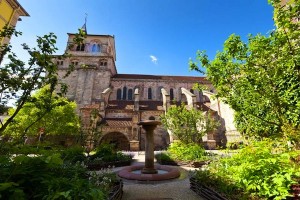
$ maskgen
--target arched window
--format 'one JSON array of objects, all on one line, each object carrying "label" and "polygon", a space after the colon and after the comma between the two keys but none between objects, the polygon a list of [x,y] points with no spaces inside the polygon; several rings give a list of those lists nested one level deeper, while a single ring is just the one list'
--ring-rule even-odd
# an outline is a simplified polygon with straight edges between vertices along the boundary
[{"label": "arched window", "polygon": [[194,90],[192,89],[190,89],[190,91],[193,95],[194,94]]},{"label": "arched window", "polygon": [[117,100],[121,100],[122,93],[121,89],[118,89],[117,92]]},{"label": "arched window", "polygon": [[162,94],[161,89],[164,87],[160,86],[159,86],[157,90],[157,100],[162,100]]},{"label": "arched window", "polygon": [[57,63],[57,65],[63,65],[64,64],[62,60],[58,60]]},{"label": "arched window", "polygon": [[152,88],[148,88],[148,99],[152,99]]},{"label": "arched window", "polygon": [[97,50],[96,44],[93,44],[92,47],[92,52],[96,52]]},{"label": "arched window", "polygon": [[81,44],[76,47],[76,51],[84,51],[85,47],[85,45],[83,44]]},{"label": "arched window", "polygon": [[170,90],[170,100],[173,100],[174,98],[174,92],[172,88]]},{"label": "arched window", "polygon": [[92,52],[100,52],[100,44],[93,44],[92,47]]},{"label": "arched window", "polygon": [[128,89],[128,100],[133,100],[133,90],[132,89]]},{"label": "arched window", "polygon": [[78,60],[72,60],[71,63],[72,65],[77,66],[78,64]]},{"label": "arched window", "polygon": [[127,89],[125,85],[123,88],[123,98],[121,99],[126,100],[127,94]]}]

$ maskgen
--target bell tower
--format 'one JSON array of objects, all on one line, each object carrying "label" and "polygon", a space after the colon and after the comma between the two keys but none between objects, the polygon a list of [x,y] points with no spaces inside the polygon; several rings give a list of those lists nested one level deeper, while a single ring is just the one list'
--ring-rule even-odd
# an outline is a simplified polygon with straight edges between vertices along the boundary
[{"label": "bell tower", "polygon": [[[66,53],[70,54],[70,57],[62,60],[56,57],[56,61],[58,65],[58,69],[61,80],[68,85],[68,90],[67,97],[71,100],[75,100],[79,108],[88,105],[101,102],[102,101],[101,93],[106,89],[110,87],[110,83],[111,77],[118,73],[115,64],[116,59],[115,40],[113,35],[101,35],[87,34],[82,44],[75,44],[73,41],[76,35],[72,33],[68,33],[68,39]],[[63,77],[70,65],[74,65],[74,69],[68,77],[64,78]],[[82,29],[86,32],[86,26],[84,25]]]}]

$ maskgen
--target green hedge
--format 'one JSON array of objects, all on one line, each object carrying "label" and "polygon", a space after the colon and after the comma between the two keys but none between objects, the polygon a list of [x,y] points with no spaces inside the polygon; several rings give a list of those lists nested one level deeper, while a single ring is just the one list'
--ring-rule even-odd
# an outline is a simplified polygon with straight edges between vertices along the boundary
[{"label": "green hedge", "polygon": [[260,199],[284,199],[289,196],[291,196],[290,191],[291,185],[295,183],[299,180],[300,174],[299,166],[293,161],[295,156],[299,155],[299,152],[289,150],[284,143],[279,142],[269,139],[265,139],[264,141],[254,142],[242,149],[236,154],[235,154],[230,157],[226,157],[212,163],[208,167],[206,171],[199,171],[196,173],[195,178],[207,185],[215,188],[219,191],[227,195],[231,196],[231,199],[243,199],[240,197],[237,198],[233,197],[237,194],[236,190],[243,191],[243,194],[247,196],[252,196],[253,199],[256,195]]}]

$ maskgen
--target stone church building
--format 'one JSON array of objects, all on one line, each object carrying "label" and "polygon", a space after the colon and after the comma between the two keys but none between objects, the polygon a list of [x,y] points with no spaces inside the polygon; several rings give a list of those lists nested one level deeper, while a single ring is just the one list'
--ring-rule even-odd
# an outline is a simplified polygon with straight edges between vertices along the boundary
[{"label": "stone church building", "polygon": [[[72,54],[71,58],[60,59],[60,55],[56,57],[60,76],[62,81],[68,85],[68,90],[67,97],[77,103],[82,122],[82,126],[85,131],[93,131],[92,136],[87,138],[89,145],[96,146],[103,142],[114,143],[119,149],[126,150],[144,150],[145,134],[141,127],[136,124],[140,121],[150,119],[160,120],[160,116],[164,114],[170,106],[179,104],[183,102],[191,108],[200,109],[204,111],[212,110],[221,121],[221,127],[216,131],[205,136],[203,140],[207,148],[214,148],[218,145],[224,145],[230,136],[236,134],[232,119],[232,112],[230,108],[217,99],[214,100],[210,98],[215,91],[210,82],[203,77],[179,76],[155,75],[131,74],[118,74],[116,64],[116,49],[114,36],[110,35],[97,35],[87,34],[83,44],[79,45],[72,45],[75,34],[68,33],[67,53]],[[158,126],[155,131],[155,150],[165,149],[173,139],[173,135],[163,128],[163,126]],[[201,92],[192,89],[195,83],[199,83],[207,86],[208,90]],[[71,64],[75,66],[75,70],[66,78],[63,77]]]}]

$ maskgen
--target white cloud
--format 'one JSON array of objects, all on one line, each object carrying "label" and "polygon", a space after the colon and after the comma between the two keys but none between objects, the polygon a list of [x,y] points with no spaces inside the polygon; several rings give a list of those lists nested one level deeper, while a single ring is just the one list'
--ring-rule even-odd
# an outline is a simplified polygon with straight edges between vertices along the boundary
[{"label": "white cloud", "polygon": [[156,56],[152,55],[150,55],[151,60],[154,64],[158,64],[157,63],[158,60]]}]

